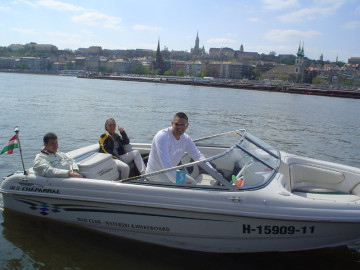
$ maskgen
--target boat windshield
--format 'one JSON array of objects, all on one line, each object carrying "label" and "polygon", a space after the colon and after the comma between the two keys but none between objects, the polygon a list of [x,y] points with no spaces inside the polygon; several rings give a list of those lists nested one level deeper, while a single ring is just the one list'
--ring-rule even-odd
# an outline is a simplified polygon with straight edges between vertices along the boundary
[{"label": "boat windshield", "polygon": [[[164,183],[172,185],[181,185],[201,187],[219,188],[223,189],[238,190],[258,189],[264,186],[271,181],[278,168],[280,160],[279,156],[279,152],[267,144],[244,130],[239,130],[199,139],[194,141],[200,150],[205,156],[206,160],[194,161],[186,152],[178,166],[168,169],[141,176],[141,180],[145,180],[155,183]],[[173,181],[168,181],[170,177]]]}]

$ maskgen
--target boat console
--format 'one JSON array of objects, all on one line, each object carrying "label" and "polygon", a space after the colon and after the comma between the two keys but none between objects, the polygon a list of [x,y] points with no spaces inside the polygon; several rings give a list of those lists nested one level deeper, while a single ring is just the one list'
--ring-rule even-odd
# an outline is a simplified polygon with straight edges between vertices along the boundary
[{"label": "boat console", "polygon": [[119,177],[119,172],[116,166],[115,162],[110,154],[100,153],[95,153],[77,163],[79,167],[81,174],[87,178],[95,179],[108,180],[117,180]]}]

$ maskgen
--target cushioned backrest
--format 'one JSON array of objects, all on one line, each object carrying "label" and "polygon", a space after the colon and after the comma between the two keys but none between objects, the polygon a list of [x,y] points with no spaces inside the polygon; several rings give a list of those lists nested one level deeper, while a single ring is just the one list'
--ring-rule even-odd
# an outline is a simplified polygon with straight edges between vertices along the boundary
[{"label": "cushioned backrest", "polygon": [[[196,165],[188,167],[185,168],[188,175],[195,179],[199,174],[199,167]],[[181,163],[183,165],[195,161],[187,154],[182,158]]]},{"label": "cushioned backrest", "polygon": [[294,188],[297,184],[302,186],[307,185],[314,185],[318,184],[329,185],[336,185],[344,181],[344,175],[339,172],[327,169],[299,164],[291,164],[290,167],[290,174],[292,187]]}]

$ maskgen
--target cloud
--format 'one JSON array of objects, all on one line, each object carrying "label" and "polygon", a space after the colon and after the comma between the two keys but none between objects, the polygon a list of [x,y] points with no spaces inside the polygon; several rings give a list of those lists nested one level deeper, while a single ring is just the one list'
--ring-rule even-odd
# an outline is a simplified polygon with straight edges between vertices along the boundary
[{"label": "cloud", "polygon": [[147,25],[143,25],[137,24],[138,25],[134,25],[133,28],[134,30],[138,30],[153,31],[158,31],[162,30],[162,27],[151,26]]},{"label": "cloud", "polygon": [[85,10],[81,7],[59,1],[53,0],[41,0],[36,2],[39,6],[44,6],[48,8],[57,10],[62,11],[80,11]]},{"label": "cloud", "polygon": [[295,7],[299,5],[298,0],[262,0],[263,6],[264,4],[263,8],[266,10],[277,10],[291,8]]},{"label": "cloud", "polygon": [[33,29],[19,28],[15,28],[13,27],[9,29],[12,31],[17,32],[22,34],[26,34],[30,35],[37,34],[37,31]]},{"label": "cloud", "polygon": [[260,18],[254,17],[252,17],[248,19],[250,22],[261,22],[262,20]]},{"label": "cloud", "polygon": [[265,34],[264,38],[271,41],[278,41],[282,42],[291,41],[307,40],[321,35],[321,33],[313,30],[309,31],[301,31],[289,29],[287,30],[278,29],[274,29],[269,31]]},{"label": "cloud", "polygon": [[80,23],[93,26],[102,26],[105,28],[110,28],[119,30],[122,27],[118,25],[122,20],[118,17],[114,17],[106,15],[101,13],[95,12],[87,12],[80,15],[76,15],[72,16],[72,21],[79,23]]},{"label": "cloud", "polygon": [[8,7],[4,6],[0,6],[0,11],[7,11],[12,10]]},{"label": "cloud", "polygon": [[296,11],[288,13],[278,17],[279,20],[286,23],[291,22],[299,22],[307,20],[313,20],[317,18],[319,16],[328,16],[333,14],[347,1],[345,0],[314,0],[314,4],[311,6],[306,8],[300,9]]},{"label": "cloud", "polygon": [[231,39],[223,38],[212,38],[207,41],[207,43],[208,43],[216,45],[229,45],[233,44],[238,42],[236,41]]},{"label": "cloud", "polygon": [[342,28],[347,29],[351,29],[349,30],[356,29],[360,28],[360,21],[352,21],[350,22],[349,22],[343,25]]}]

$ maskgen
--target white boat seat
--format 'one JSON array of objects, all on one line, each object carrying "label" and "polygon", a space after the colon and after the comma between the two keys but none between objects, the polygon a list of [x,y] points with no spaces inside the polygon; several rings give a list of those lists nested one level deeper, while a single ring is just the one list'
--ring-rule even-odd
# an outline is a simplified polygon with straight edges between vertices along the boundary
[{"label": "white boat seat", "polygon": [[343,174],[337,171],[307,165],[299,164],[290,164],[290,175],[291,189],[294,190],[301,187],[310,187],[327,188],[332,189],[336,186],[343,182],[345,178]]},{"label": "white boat seat", "polygon": [[111,154],[99,153],[95,153],[90,156],[82,160],[77,163],[80,169],[80,173],[87,178],[93,179],[112,180],[117,180],[119,177],[119,172],[116,165],[115,161],[113,159]]},{"label": "white boat seat", "polygon": [[[208,174],[200,173],[200,170],[198,165],[193,165],[195,166],[186,167],[185,169],[187,174],[191,177],[196,181],[197,185],[205,185],[209,186],[210,185],[214,185],[216,181],[215,181],[213,177]],[[193,159],[187,154],[182,158],[181,163],[183,165],[188,163],[193,162]]]}]

